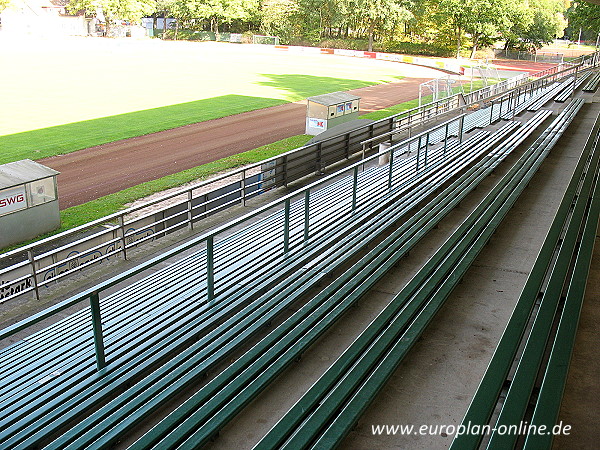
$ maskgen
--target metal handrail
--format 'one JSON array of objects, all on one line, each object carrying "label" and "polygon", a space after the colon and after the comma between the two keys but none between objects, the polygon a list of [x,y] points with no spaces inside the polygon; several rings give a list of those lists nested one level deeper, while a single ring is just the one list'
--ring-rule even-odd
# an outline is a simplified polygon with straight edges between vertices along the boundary
[{"label": "metal handrail", "polygon": [[[110,229],[76,241],[78,243],[110,233],[116,233],[115,250],[93,261],[100,262],[120,252],[126,260],[127,249],[160,235],[164,235],[170,230],[186,225],[192,229],[195,221],[213,212],[222,210],[225,205],[219,205],[209,210],[208,205],[216,199],[208,199],[200,205],[192,206],[194,190],[202,189],[214,183],[235,178],[241,185],[222,197],[234,194],[240,197],[226,203],[230,205],[238,203],[245,205],[247,198],[256,195],[256,191],[248,192],[249,188],[260,183],[247,183],[247,172],[272,162],[276,168],[281,160],[286,170],[295,155],[301,154],[312,147],[316,149],[315,144],[310,144],[230,172],[225,173],[148,202],[107,216],[0,255],[0,261],[27,253],[27,260],[22,264],[13,264],[10,268],[29,266],[33,285],[44,284],[58,278],[56,274],[49,280],[38,280],[40,271],[65,264],[65,260],[36,270],[36,263],[46,258],[52,258],[61,252],[69,250],[77,244],[70,243],[38,255],[34,252],[50,243],[73,236],[81,232],[104,225],[111,225]],[[383,134],[396,133],[400,129],[412,126],[415,122],[422,123],[456,108],[461,95],[465,102],[463,107],[480,102],[484,99],[499,95],[494,85],[482,88],[469,94],[459,94],[402,112],[358,128],[346,134],[346,146],[350,140],[350,133],[357,134],[367,132],[372,135],[374,129],[381,124],[388,125],[394,129]],[[176,215],[187,216],[179,223],[128,244],[127,239],[131,240],[135,238],[135,233],[128,233],[125,227],[142,219],[140,217],[126,222],[125,217],[136,212],[179,196],[188,197],[176,205],[186,204],[188,210],[143,226],[140,231],[148,230],[160,223],[165,223]],[[598,53],[583,56],[572,62],[563,64],[570,67],[558,71],[559,66],[531,75],[538,79],[523,83],[508,89],[503,95],[508,95],[516,89],[520,89],[538,82],[583,68],[586,63],[591,62],[586,68],[594,68],[598,63]],[[322,141],[317,145],[321,153],[328,142],[338,143],[342,134]],[[20,290],[16,293],[5,297],[0,303],[34,290],[38,299],[40,293],[35,289]],[[10,281],[2,287],[14,286],[22,277]],[[81,270],[81,265],[62,273],[70,273]],[[207,210],[196,215],[193,212],[204,206]],[[370,142],[378,139],[381,135],[370,138]],[[8,272],[7,268],[0,270],[0,274]],[[284,174],[284,184],[287,184],[287,175]],[[365,147],[361,140],[363,151],[363,160]],[[148,217],[157,212],[141,216]],[[349,158],[349,149],[345,151]]]},{"label": "metal handrail", "polygon": [[[209,301],[213,300],[215,291],[214,266],[214,253],[215,237],[265,213],[289,208],[291,199],[300,195],[304,195],[306,203],[305,208],[309,208],[310,194],[311,190],[324,185],[344,174],[354,174],[363,163],[371,161],[380,155],[372,155],[364,161],[359,161],[335,173],[330,174],[304,187],[298,191],[291,193],[249,212],[243,216],[221,225],[214,229],[203,233],[187,242],[165,252],[124,272],[98,284],[78,294],[51,307],[0,331],[0,341],[81,302],[89,301],[92,309],[92,327],[96,352],[97,369],[101,370],[106,366],[101,319],[100,293],[152,267],[194,247],[205,245],[207,257],[207,296]],[[407,139],[387,149],[392,159],[394,150],[404,145],[409,145],[413,142],[448,125],[453,121],[463,124],[463,115],[439,125],[416,136]],[[309,235],[309,222],[305,218],[305,240]],[[357,186],[355,182],[352,195],[355,199]],[[289,230],[282,229],[282,233],[289,236]],[[389,187],[391,188],[391,172]]]}]

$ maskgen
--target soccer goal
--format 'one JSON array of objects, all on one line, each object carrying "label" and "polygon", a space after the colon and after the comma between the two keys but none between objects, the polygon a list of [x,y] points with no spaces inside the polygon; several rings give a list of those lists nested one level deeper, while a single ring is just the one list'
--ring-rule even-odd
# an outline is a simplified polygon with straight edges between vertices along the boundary
[{"label": "soccer goal", "polygon": [[449,75],[448,75],[419,84],[419,106],[422,105],[424,97],[432,94],[432,101],[440,100],[449,97],[453,95],[453,87],[457,81]]},{"label": "soccer goal", "polygon": [[253,44],[275,45],[279,45],[279,37],[277,36],[254,35],[253,35],[252,40]]}]

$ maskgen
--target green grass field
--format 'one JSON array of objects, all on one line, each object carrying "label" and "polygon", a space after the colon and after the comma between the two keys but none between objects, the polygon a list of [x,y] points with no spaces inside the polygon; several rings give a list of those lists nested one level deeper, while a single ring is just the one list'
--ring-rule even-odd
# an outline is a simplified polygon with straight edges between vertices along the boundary
[{"label": "green grass field", "polygon": [[0,86],[0,164],[25,158],[38,159],[108,142],[247,111],[303,99],[309,96],[397,80],[416,68],[385,61],[365,60],[327,55],[312,55],[281,52],[269,47],[214,43],[119,40],[92,38],[72,39],[62,41],[25,42],[20,45],[0,45],[0,62],[3,68],[3,82]]}]

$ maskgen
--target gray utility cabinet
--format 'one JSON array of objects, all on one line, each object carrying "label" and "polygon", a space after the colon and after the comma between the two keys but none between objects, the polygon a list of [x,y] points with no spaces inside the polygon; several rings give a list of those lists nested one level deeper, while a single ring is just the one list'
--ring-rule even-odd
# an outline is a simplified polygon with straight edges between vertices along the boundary
[{"label": "gray utility cabinet", "polygon": [[30,160],[23,160],[0,165],[0,248],[19,243],[60,227],[60,220],[56,179],[59,172]]},{"label": "gray utility cabinet", "polygon": [[306,134],[313,135],[317,135],[335,126],[358,118],[359,110],[360,97],[344,92],[337,92],[307,98]]}]

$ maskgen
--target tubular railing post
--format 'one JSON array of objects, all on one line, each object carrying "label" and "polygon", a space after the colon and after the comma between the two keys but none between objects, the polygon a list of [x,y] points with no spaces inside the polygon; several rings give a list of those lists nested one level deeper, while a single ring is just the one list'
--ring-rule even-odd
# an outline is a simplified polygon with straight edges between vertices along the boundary
[{"label": "tubular railing post", "polygon": [[464,115],[460,117],[458,126],[459,130],[458,129],[459,137],[459,142],[461,143],[463,142],[464,126],[464,117],[465,117]]},{"label": "tubular railing post", "polygon": [[246,169],[242,170],[241,187],[241,204],[242,206],[246,206]]},{"label": "tubular railing post", "polygon": [[304,235],[303,237],[304,241],[307,241],[309,237],[309,214],[310,190],[307,189],[305,192],[304,209]]},{"label": "tubular railing post", "polygon": [[363,163],[362,164],[362,170],[364,173],[365,167],[365,163],[364,163],[366,151],[366,144],[363,143],[362,152],[362,159],[361,159]]},{"label": "tubular railing post", "polygon": [[357,195],[358,175],[358,166],[355,166],[353,170],[353,186],[352,207],[352,213],[354,213],[356,209],[357,199]]},{"label": "tubular railing post", "polygon": [[31,274],[34,291],[36,300],[40,300],[39,289],[39,287],[37,279],[37,271],[35,265],[35,259],[32,250],[27,250],[27,254],[31,268]]},{"label": "tubular railing post", "polygon": [[446,154],[448,138],[449,130],[449,124],[447,123],[445,127],[444,147],[443,151],[443,155],[445,155]]},{"label": "tubular railing post", "polygon": [[289,198],[285,200],[284,209],[284,254],[287,254],[289,250],[290,228],[290,200]]},{"label": "tubular railing post", "polygon": [[126,241],[124,222],[124,218],[122,214],[119,217],[119,224],[121,236],[122,248],[123,256],[125,260],[127,260]]},{"label": "tubular railing post", "polygon": [[349,159],[350,157],[350,132],[347,132],[345,136],[345,143],[346,155],[346,159]]},{"label": "tubular railing post", "polygon": [[188,224],[190,230],[193,230],[193,222],[192,201],[192,192],[191,188],[188,192],[187,206],[187,210]]},{"label": "tubular railing post", "polygon": [[208,301],[214,300],[214,236],[210,235],[207,239],[207,293]]},{"label": "tubular railing post", "polygon": [[493,122],[493,112],[494,102],[492,99],[490,109],[490,124],[494,123]]},{"label": "tubular railing post", "polygon": [[516,109],[518,102],[519,97],[518,92],[515,95],[515,99],[513,104],[512,113],[512,119],[510,120],[514,121]]},{"label": "tubular railing post", "polygon": [[317,145],[316,168],[316,175],[320,175],[322,172],[322,142],[318,142]]},{"label": "tubular railing post", "polygon": [[392,185],[393,167],[394,151],[391,149],[389,151],[390,154],[389,159],[389,165],[388,184],[388,190],[391,190]]},{"label": "tubular railing post", "polygon": [[429,131],[426,136],[425,147],[424,166],[425,168],[427,165],[428,151],[429,141],[430,133],[429,135]]},{"label": "tubular railing post", "polygon": [[97,369],[100,371],[106,367],[105,352],[103,337],[101,317],[98,292],[93,292],[90,296],[90,303],[92,320],[93,334],[95,349]]},{"label": "tubular railing post", "polygon": [[[419,169],[420,151],[420,146],[421,145],[417,145],[416,166],[416,169],[417,173]],[[410,149],[410,143],[409,145],[409,151]],[[420,142],[418,143],[420,144]]]},{"label": "tubular railing post", "polygon": [[[287,173],[288,169],[288,160],[287,155],[284,155],[283,158],[283,168],[284,166],[283,173],[283,184],[286,188],[288,184],[288,177]],[[277,175],[275,175],[276,177],[275,182],[277,182]]]}]

